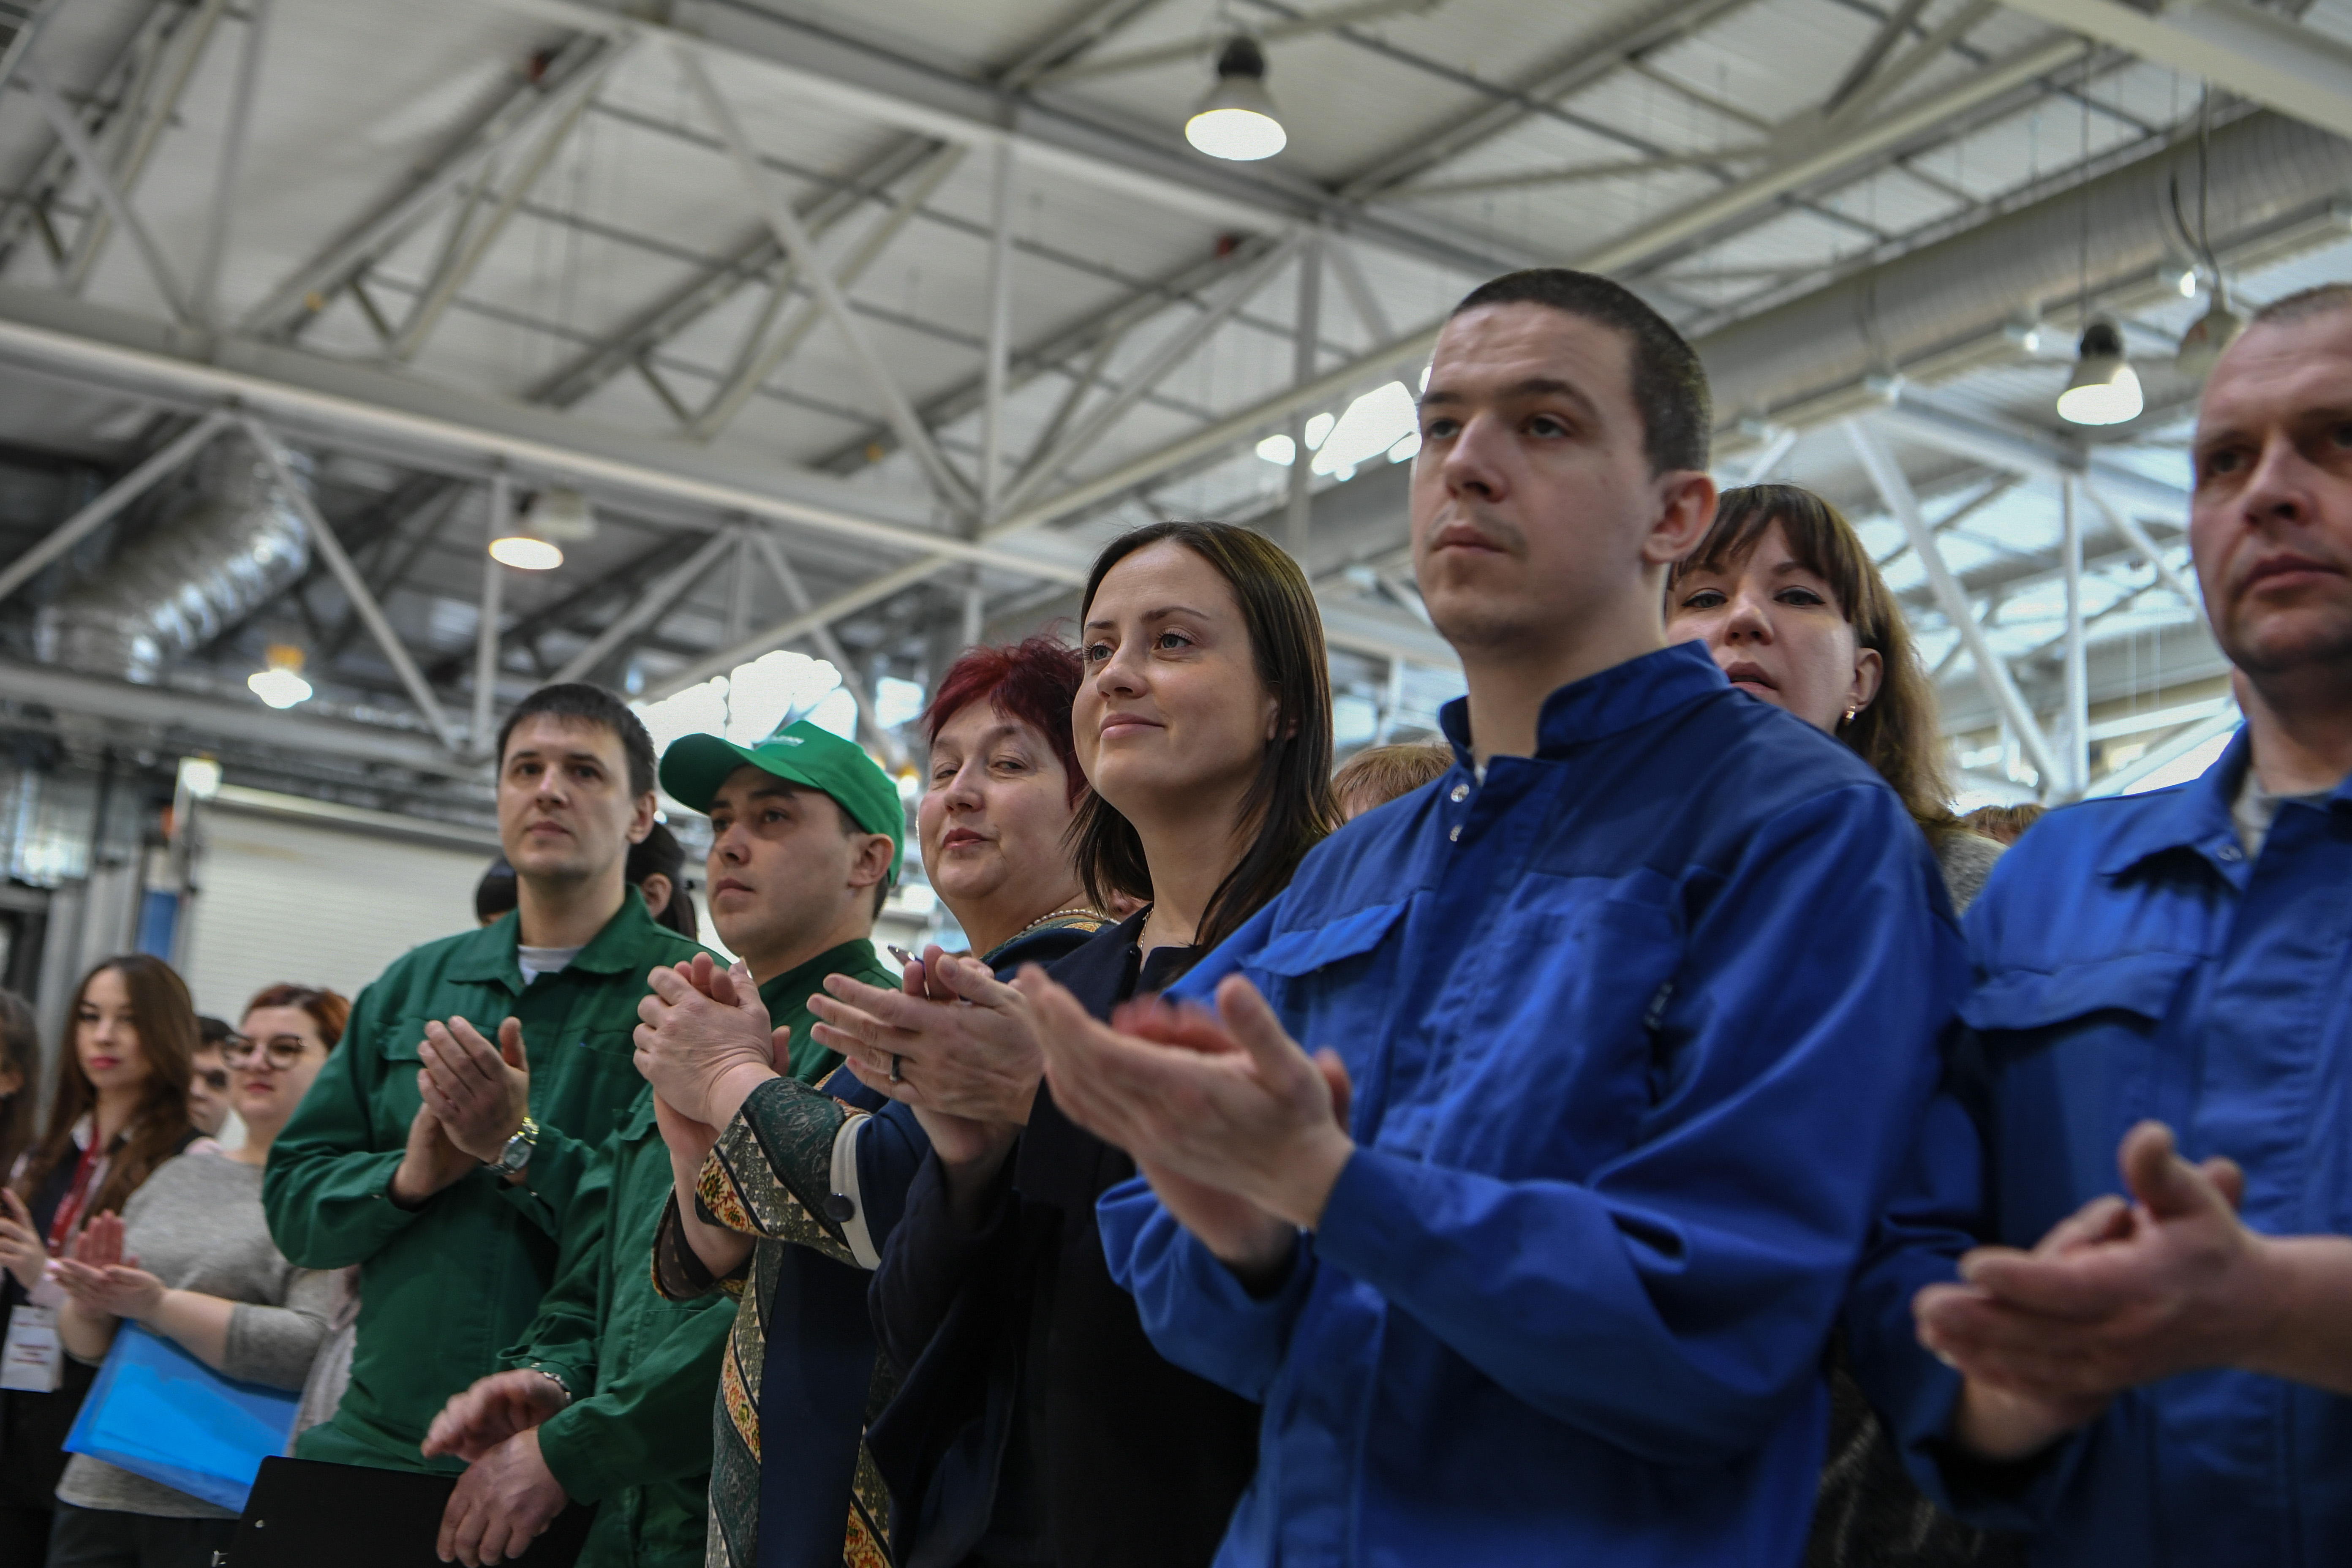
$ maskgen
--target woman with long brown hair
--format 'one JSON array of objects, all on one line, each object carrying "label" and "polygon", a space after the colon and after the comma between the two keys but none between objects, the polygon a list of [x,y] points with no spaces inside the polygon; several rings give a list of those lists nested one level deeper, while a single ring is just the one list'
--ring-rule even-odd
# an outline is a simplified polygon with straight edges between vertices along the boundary
[{"label": "woman with long brown hair", "polygon": [[[50,1323],[65,1297],[47,1277],[49,1260],[64,1252],[90,1218],[119,1209],[156,1168],[198,1137],[189,1121],[188,1082],[199,1029],[187,987],[169,964],[148,954],[128,954],[105,960],[82,978],[67,1014],[66,1038],[58,1053],[46,1128],[0,1191],[0,1268],[5,1268],[5,1299],[11,1322],[29,1309]],[[95,1371],[65,1359],[58,1349],[54,1393],[13,1389],[0,1394],[0,1547],[11,1566],[45,1563],[56,1486],[66,1462],[61,1445]]]},{"label": "woman with long brown hair", "polygon": [[[943,1563],[1119,1563],[1125,1568],[1188,1568],[1208,1563],[1256,1462],[1256,1407],[1162,1359],[1144,1337],[1133,1300],[1109,1279],[1095,1222],[1095,1198],[1135,1172],[1131,1160],[1068,1121],[1041,1085],[1042,1058],[1022,995],[977,963],[930,955],[926,983],[944,1003],[828,980],[817,1032],[870,1087],[913,1106],[933,1145],[880,1262],[871,1299],[886,1353],[906,1380],[869,1437],[897,1504],[900,1552]],[[1138,994],[1162,990],[1281,892],[1308,850],[1337,826],[1328,667],[1318,612],[1304,574],[1278,547],[1250,531],[1217,523],[1171,521],[1123,535],[1098,554],[1082,598],[1080,651],[1087,670],[1071,715],[1076,758],[1092,788],[1070,833],[1078,871],[1096,905],[1123,894],[1145,906],[1048,968],[1097,1017]]]},{"label": "woman with long brown hair", "polygon": [[[1966,910],[2005,847],[1972,831],[1950,810],[1935,697],[1899,605],[1853,527],[1833,505],[1793,485],[1756,485],[1724,491],[1709,531],[1669,576],[1665,607],[1669,637],[1705,642],[1733,685],[1842,740],[1895,789],[1934,850],[1954,911]],[[1809,1568],[1999,1568],[2018,1559],[2014,1542],[1970,1529],[1936,1510],[1910,1480],[1845,1362],[1842,1338],[1832,1350],[1831,1459],[1822,1478],[1806,1562]]]},{"label": "woman with long brown hair", "polygon": [[1677,641],[1704,641],[1734,686],[1815,726],[1843,742],[1893,787],[1936,851],[1955,910],[1963,910],[1982,885],[2002,847],[1969,830],[1951,811],[1935,694],[1899,605],[1851,523],[1827,500],[1796,485],[1763,484],[1725,490],[1709,531],[1669,575],[1665,608],[1668,634]]},{"label": "woman with long brown hair", "polygon": [[[102,1362],[125,1321],[162,1337],[233,1379],[290,1390],[304,1385],[341,1294],[334,1273],[294,1268],[269,1238],[260,1202],[262,1172],[271,1146],[320,1071],[348,1022],[350,1004],[334,991],[282,983],[257,992],[220,1050],[232,1079],[227,1099],[246,1125],[246,1142],[233,1152],[205,1140],[160,1166],[121,1209],[98,1213],[51,1271],[68,1296],[58,1326],[68,1353],[87,1364]],[[51,1546],[58,1561],[77,1563],[203,1564],[228,1547],[236,1524],[233,1511],[85,1453],[72,1457],[58,1483]]]}]

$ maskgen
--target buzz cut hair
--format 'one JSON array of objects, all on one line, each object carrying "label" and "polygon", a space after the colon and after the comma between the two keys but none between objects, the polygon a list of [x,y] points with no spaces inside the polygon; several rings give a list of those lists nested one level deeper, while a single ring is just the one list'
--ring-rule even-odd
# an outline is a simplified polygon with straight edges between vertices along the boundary
[{"label": "buzz cut hair", "polygon": [[1643,426],[1644,450],[1654,475],[1678,470],[1706,470],[1709,466],[1712,423],[1711,392],[1703,364],[1688,341],[1649,304],[1622,285],[1600,275],[1559,268],[1536,268],[1506,274],[1475,288],[1454,307],[1448,319],[1476,309],[1519,303],[1540,305],[1612,329],[1626,339],[1629,352],[1631,395]]},{"label": "buzz cut hair", "polygon": [[2263,307],[2252,315],[2250,324],[2259,325],[2288,324],[2324,314],[2352,308],[2352,282],[2327,282],[2293,292]]}]

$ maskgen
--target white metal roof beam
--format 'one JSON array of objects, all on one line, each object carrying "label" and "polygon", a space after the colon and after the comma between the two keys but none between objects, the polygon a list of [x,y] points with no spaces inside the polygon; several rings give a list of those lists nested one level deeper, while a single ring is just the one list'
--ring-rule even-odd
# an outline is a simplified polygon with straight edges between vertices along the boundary
[{"label": "white metal roof beam", "polygon": [[771,183],[737,115],[711,78],[698,52],[682,45],[673,50],[695,94],[715,126],[761,216],[793,259],[798,275],[811,287],[828,319],[882,404],[890,425],[951,510],[976,516],[977,496],[938,448],[871,342],[801,220]]},{"label": "white metal roof beam", "polygon": [[285,279],[242,319],[242,331],[262,334],[299,330],[330,298],[401,240],[501,152],[598,89],[606,68],[619,57],[620,45],[597,34],[615,29],[617,18],[596,18],[590,13],[583,36],[572,41],[541,84],[521,83],[435,167],[421,174]]},{"label": "white metal roof beam", "polygon": [[2112,0],[2006,0],[2011,7],[2051,24],[2123,47],[2149,62],[2196,76],[2310,123],[2352,138],[2352,48],[2289,17],[2233,0],[2206,0],[2149,12]]}]

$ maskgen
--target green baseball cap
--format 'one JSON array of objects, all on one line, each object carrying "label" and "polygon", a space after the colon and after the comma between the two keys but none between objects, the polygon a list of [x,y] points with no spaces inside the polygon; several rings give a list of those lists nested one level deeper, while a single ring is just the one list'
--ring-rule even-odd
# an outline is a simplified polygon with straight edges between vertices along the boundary
[{"label": "green baseball cap", "polygon": [[898,879],[904,854],[904,811],[897,788],[887,774],[859,746],[804,720],[783,726],[754,748],[740,746],[707,733],[689,734],[670,744],[659,762],[658,777],[663,789],[686,806],[707,814],[719,788],[736,770],[748,764],[790,783],[821,792],[834,799],[862,830],[888,836],[893,844],[890,877]]}]

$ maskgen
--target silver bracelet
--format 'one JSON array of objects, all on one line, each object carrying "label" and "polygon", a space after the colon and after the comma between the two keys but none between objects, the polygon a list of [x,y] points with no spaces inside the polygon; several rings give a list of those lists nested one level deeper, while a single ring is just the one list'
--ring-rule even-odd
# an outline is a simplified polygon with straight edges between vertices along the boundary
[{"label": "silver bracelet", "polygon": [[545,1378],[556,1386],[562,1396],[565,1408],[572,1402],[574,1397],[571,1390],[559,1376],[542,1367],[534,1366],[525,1369]]}]

